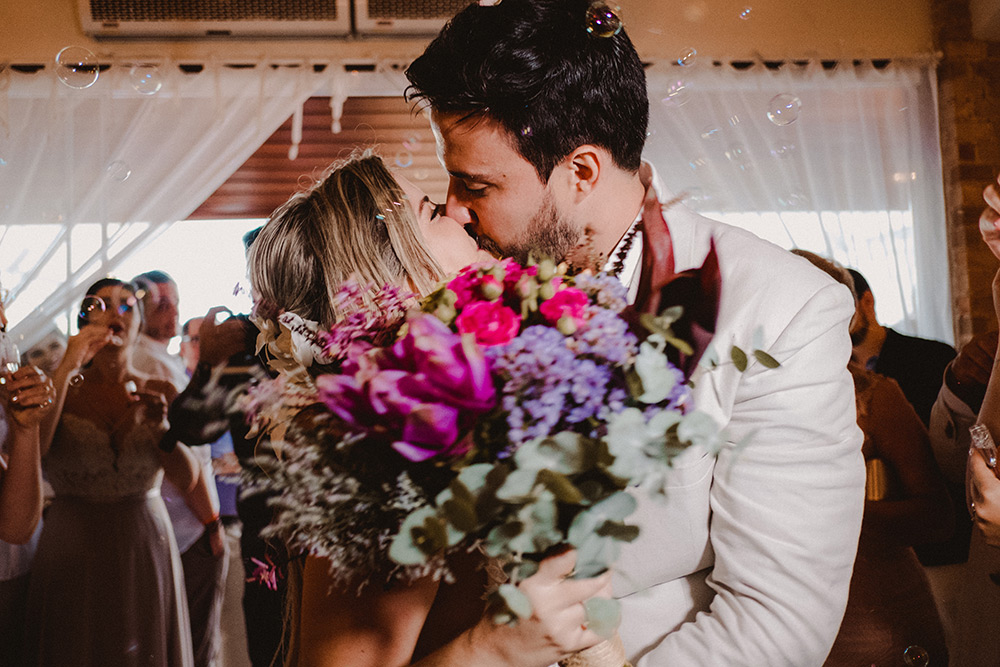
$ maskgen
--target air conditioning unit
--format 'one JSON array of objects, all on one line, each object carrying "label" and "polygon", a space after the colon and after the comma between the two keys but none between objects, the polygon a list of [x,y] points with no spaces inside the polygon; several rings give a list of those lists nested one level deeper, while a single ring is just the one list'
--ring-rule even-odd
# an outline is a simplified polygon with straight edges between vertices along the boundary
[{"label": "air conditioning unit", "polygon": [[355,10],[355,30],[360,35],[436,35],[446,22],[459,11],[469,5],[474,0],[354,0]]},{"label": "air conditioning unit", "polygon": [[351,17],[350,0],[77,0],[84,34],[99,38],[116,37],[145,37],[152,38],[175,37],[318,37],[345,36],[351,34]]}]

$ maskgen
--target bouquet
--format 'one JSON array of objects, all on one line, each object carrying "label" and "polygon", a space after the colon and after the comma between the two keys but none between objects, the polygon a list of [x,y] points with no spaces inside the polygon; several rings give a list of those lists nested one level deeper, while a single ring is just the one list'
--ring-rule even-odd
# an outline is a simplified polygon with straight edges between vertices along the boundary
[{"label": "bouquet", "polygon": [[[546,259],[523,267],[511,259],[471,265],[420,302],[398,289],[346,284],[338,294],[338,311],[347,315],[327,329],[284,312],[275,327],[264,327],[259,345],[268,347],[279,375],[250,392],[258,422],[271,429],[277,456],[264,464],[277,516],[269,531],[284,537],[293,549],[329,559],[332,577],[343,585],[362,586],[377,579],[450,578],[448,554],[477,547],[502,565],[507,580],[490,593],[497,622],[511,622],[531,614],[530,604],[515,584],[534,573],[543,555],[566,544],[577,549],[576,577],[592,577],[610,568],[622,547],[640,532],[626,520],[636,504],[627,488],[638,485],[656,496],[665,494],[664,479],[674,456],[695,443],[714,452],[723,440],[714,421],[693,408],[688,381],[713,332],[720,282],[713,248],[702,269],[675,275],[669,244],[668,233],[661,217],[662,233],[642,230],[648,244],[638,306],[628,306],[624,286],[610,275],[571,271]],[[616,602],[596,598],[587,603],[589,627],[603,636],[612,636],[619,620]],[[746,355],[734,347],[732,361],[746,363]],[[777,364],[758,350],[758,361]],[[312,373],[292,371],[311,363]]]}]

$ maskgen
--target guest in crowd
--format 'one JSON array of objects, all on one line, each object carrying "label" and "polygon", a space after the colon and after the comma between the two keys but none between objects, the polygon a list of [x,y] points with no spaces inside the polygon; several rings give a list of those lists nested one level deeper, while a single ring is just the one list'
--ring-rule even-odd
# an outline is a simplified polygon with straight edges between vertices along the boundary
[{"label": "guest in crowd", "polygon": [[93,284],[87,294],[100,298],[105,307],[80,314],[80,332],[69,339],[66,354],[54,374],[55,402],[42,424],[40,437],[45,472],[56,494],[46,516],[31,572],[24,646],[26,665],[52,667],[140,664],[158,667],[190,667],[192,663],[190,631],[178,551],[158,485],[165,473],[180,489],[193,490],[201,469],[185,446],[166,447],[164,440],[167,399],[174,394],[173,386],[133,370],[130,359],[139,333],[140,307],[133,285],[109,277]]},{"label": "guest in crowd", "polygon": [[[939,454],[956,476],[960,474],[962,460],[967,464],[969,509],[975,523],[957,604],[954,665],[1000,665],[1000,635],[996,631],[996,620],[1000,615],[1000,481],[997,477],[997,469],[988,465],[986,456],[969,448],[971,441],[969,427],[977,421],[987,428],[994,442],[1000,441],[1000,374],[997,370],[997,335],[993,332],[976,336],[963,349],[952,368],[951,381],[942,390],[935,408],[940,443]],[[980,217],[980,231],[991,252],[1000,260],[1000,183],[993,183],[983,193],[988,205]],[[1000,323],[1000,271],[992,283],[994,307]],[[965,356],[964,364],[957,364]]]},{"label": "guest in crowd", "polygon": [[[210,445],[199,443],[191,448],[201,462],[202,470],[193,493],[185,494],[166,479],[162,491],[182,560],[196,667],[209,667],[217,660],[221,649],[221,615],[228,562],[228,548],[221,519]],[[179,332],[178,308],[179,300],[176,282],[165,272],[154,270],[136,276],[133,280],[140,292],[143,305],[142,330],[134,361],[135,368],[149,376],[172,384],[177,395],[189,382],[182,358],[168,352],[167,345]]]},{"label": "guest in crowd", "polygon": [[[39,434],[39,424],[46,411],[50,409],[54,399],[53,384],[39,368],[24,366],[14,372],[0,370],[0,638],[0,667],[19,667],[21,663],[21,647],[31,561],[38,541],[43,498],[42,493]],[[0,337],[7,324],[2,303],[0,303]]]},{"label": "guest in crowd", "polygon": [[53,327],[42,339],[23,352],[21,363],[33,365],[49,375],[53,374],[66,351],[66,339],[62,332]]},{"label": "guest in crowd", "polygon": [[857,294],[857,313],[851,328],[854,361],[863,367],[895,380],[925,426],[929,425],[930,411],[941,386],[944,369],[957,353],[950,345],[934,340],[905,335],[880,324],[877,318],[875,297],[867,281],[862,274],[853,269],[848,269],[853,280]]},{"label": "guest in crowd", "polygon": [[[840,667],[854,667],[858,665],[891,666],[902,664],[905,650],[916,644],[928,652],[932,664],[946,665],[948,656],[942,625],[926,578],[911,545],[936,540],[950,532],[952,517],[951,503],[931,449],[927,431],[905,397],[896,381],[867,369],[852,359],[848,367],[855,382],[858,423],[865,435],[862,449],[868,471],[864,517],[845,615],[837,637],[825,664]],[[840,282],[852,288],[851,276],[844,268],[812,253],[795,249],[794,253],[802,256]]]},{"label": "guest in crowd", "polygon": [[[249,472],[259,471],[256,464],[257,440],[247,440],[248,424],[241,412],[230,413],[226,398],[228,392],[239,391],[251,380],[251,370],[264,372],[254,352],[257,330],[245,316],[233,316],[218,324],[215,315],[225,309],[217,308],[209,311],[198,329],[198,360],[187,388],[170,406],[170,421],[183,441],[195,444],[214,442],[228,431],[241,468]],[[282,632],[287,586],[287,553],[279,539],[263,539],[259,532],[270,523],[271,511],[266,502],[273,494],[241,483],[237,494],[236,511],[241,524],[240,547],[246,582],[242,600],[248,652],[253,667],[267,667],[284,664],[285,659]],[[275,575],[269,587],[256,579],[261,566],[271,568]],[[248,250],[259,232],[259,227],[243,236],[244,248]]]}]

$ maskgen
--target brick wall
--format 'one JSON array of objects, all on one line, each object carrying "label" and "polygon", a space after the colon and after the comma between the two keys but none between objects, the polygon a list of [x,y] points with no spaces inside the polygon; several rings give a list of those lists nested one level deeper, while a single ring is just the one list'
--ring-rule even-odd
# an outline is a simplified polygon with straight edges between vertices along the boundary
[{"label": "brick wall", "polygon": [[978,228],[978,218],[983,207],[982,190],[1000,173],[1000,42],[985,42],[972,39],[968,0],[932,0],[932,17],[935,28],[936,49],[944,55],[938,68],[940,127],[954,328],[957,346],[963,344],[974,334],[996,328],[990,285],[998,263],[982,243]]}]

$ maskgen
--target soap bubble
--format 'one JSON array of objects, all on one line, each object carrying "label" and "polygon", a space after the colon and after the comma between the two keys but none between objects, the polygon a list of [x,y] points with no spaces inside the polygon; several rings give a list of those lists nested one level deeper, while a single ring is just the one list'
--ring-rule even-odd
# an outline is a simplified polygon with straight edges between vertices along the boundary
[{"label": "soap bubble", "polygon": [[138,92],[145,95],[154,95],[162,88],[162,80],[159,67],[151,64],[136,64],[131,67],[130,72],[130,78],[132,87]]},{"label": "soap bubble", "polygon": [[710,125],[703,128],[700,135],[702,139],[707,141],[711,140],[716,139],[721,135],[722,130],[718,126]]},{"label": "soap bubble", "polygon": [[739,18],[745,21],[751,19],[752,7],[746,6],[739,12]]},{"label": "soap bubble", "polygon": [[131,169],[124,161],[116,160],[107,165],[106,170],[107,175],[110,180],[121,183],[126,181],[131,175]]},{"label": "soap bubble", "polygon": [[795,144],[784,144],[769,150],[772,157],[779,159],[786,159],[792,156],[796,149]]},{"label": "soap bubble", "polygon": [[55,57],[57,77],[67,86],[76,89],[84,89],[90,87],[97,81],[100,71],[96,56],[86,48],[77,46],[69,46],[62,49]]},{"label": "soap bubble", "polygon": [[808,208],[810,203],[808,197],[802,193],[794,192],[789,192],[778,196],[778,202],[781,207],[787,210],[804,210]]},{"label": "soap bubble", "polygon": [[785,126],[794,122],[798,117],[801,106],[801,100],[795,95],[788,93],[782,93],[777,95],[770,100],[767,115],[768,119],[774,124],[778,126]]},{"label": "soap bubble", "polygon": [[421,145],[420,138],[416,135],[409,135],[402,143],[403,148],[407,150],[414,151],[418,149]]},{"label": "soap bubble", "polygon": [[678,65],[686,67],[693,66],[696,62],[697,50],[693,48],[687,48],[679,55],[676,61]]},{"label": "soap bubble", "polygon": [[622,31],[623,23],[620,17],[621,10],[619,6],[599,1],[591,4],[586,13],[585,19],[587,31],[595,36],[605,38],[611,37]]},{"label": "soap bubble", "polygon": [[82,324],[90,323],[92,317],[98,313],[102,313],[106,311],[106,306],[104,302],[100,297],[94,296],[86,296],[81,303],[79,314],[79,322]]},{"label": "soap bubble", "polygon": [[421,181],[426,180],[429,176],[429,171],[426,169],[416,169],[412,174],[413,180]]},{"label": "soap bubble", "polygon": [[663,97],[661,99],[661,103],[665,106],[671,108],[677,108],[682,106],[690,100],[690,92],[688,84],[682,80],[676,80],[668,86]]},{"label": "soap bubble", "polygon": [[733,144],[725,151],[725,155],[730,162],[742,170],[746,170],[752,166],[751,160],[746,148],[741,144]]},{"label": "soap bubble", "polygon": [[911,645],[903,652],[904,662],[907,667],[927,667],[929,664],[929,652],[924,648],[917,645]]},{"label": "soap bubble", "polygon": [[407,168],[412,165],[414,160],[412,152],[404,149],[396,152],[394,160],[395,165],[400,168]]}]

